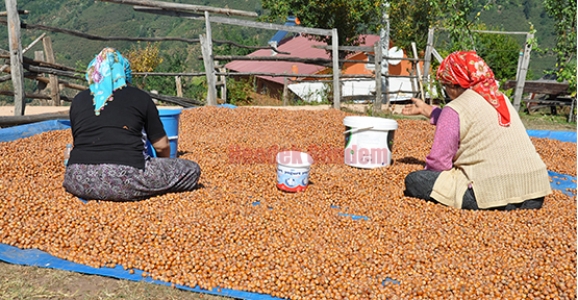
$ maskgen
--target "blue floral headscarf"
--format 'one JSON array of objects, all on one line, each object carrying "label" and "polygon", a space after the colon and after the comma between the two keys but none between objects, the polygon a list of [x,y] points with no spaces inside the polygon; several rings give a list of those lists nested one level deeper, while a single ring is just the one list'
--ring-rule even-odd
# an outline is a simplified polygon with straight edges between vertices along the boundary
[{"label": "blue floral headscarf", "polygon": [[96,117],[100,115],[100,111],[104,109],[107,101],[113,101],[112,95],[115,90],[120,89],[132,82],[132,73],[129,61],[121,55],[118,50],[111,48],[104,48],[89,64],[86,73],[86,78],[90,87],[91,93],[93,96],[94,109]]}]

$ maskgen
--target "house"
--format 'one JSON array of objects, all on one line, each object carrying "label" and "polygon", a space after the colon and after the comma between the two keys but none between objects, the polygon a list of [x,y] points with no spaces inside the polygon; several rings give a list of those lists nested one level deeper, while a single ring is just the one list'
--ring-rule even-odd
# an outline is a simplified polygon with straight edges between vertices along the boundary
[{"label": "house", "polygon": [[[331,59],[330,54],[324,48],[327,44],[299,35],[286,36],[286,32],[278,32],[269,43],[277,47],[279,53],[269,49],[258,50],[248,55],[256,57],[267,56],[280,56],[306,58],[314,58]],[[273,61],[232,61],[224,66],[231,72],[250,73],[305,74],[331,74],[331,69],[323,66],[295,62]],[[324,98],[327,90],[325,82],[317,78],[307,78],[296,81],[294,77],[290,77],[291,80],[287,81],[288,89],[301,99],[308,102],[321,102]],[[363,79],[342,79],[342,97],[353,99],[357,96],[368,98],[375,94],[375,79],[371,78]],[[286,77],[279,77],[256,75],[255,80],[256,92],[269,95],[274,98],[281,99],[286,81]],[[373,75],[375,70],[373,63],[344,63],[340,74],[360,74]],[[398,75],[408,75],[412,65],[409,61],[391,60],[389,67],[389,74]],[[390,90],[414,90],[410,79],[389,78]],[[373,52],[356,52],[348,56],[347,60],[359,60],[370,61],[374,60]],[[372,46],[380,40],[378,35],[362,35],[360,46]],[[399,51],[389,51],[401,57],[406,55]],[[397,94],[405,100],[410,96]]]}]

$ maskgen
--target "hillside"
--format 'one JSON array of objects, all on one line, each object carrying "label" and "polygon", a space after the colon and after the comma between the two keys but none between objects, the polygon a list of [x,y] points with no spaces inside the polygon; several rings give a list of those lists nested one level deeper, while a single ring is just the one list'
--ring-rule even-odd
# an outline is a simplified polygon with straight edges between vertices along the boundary
[{"label": "hillside", "polygon": [[[198,39],[199,35],[205,33],[204,22],[167,16],[162,16],[134,11],[130,5],[126,5],[96,1],[72,0],[46,1],[18,0],[18,8],[30,11],[28,16],[21,16],[21,22],[31,24],[37,24],[79,31],[98,36],[133,37],[180,37],[190,39]],[[52,39],[57,63],[74,66],[78,63],[84,65],[105,46],[115,47],[122,51],[138,46],[136,42],[110,41],[95,41],[58,33],[47,32]],[[197,59],[201,55],[199,44],[189,44],[182,42],[168,41],[159,43],[161,50],[165,56],[177,56],[185,58],[186,64],[181,72],[199,71],[203,63]],[[213,40],[230,40],[242,43],[254,39],[262,44],[266,44],[269,36],[261,34],[258,30],[236,26],[223,26],[219,24],[212,24]],[[177,2],[252,11],[260,11],[260,0],[227,1],[223,0],[201,1],[192,1],[164,1],[168,2]],[[39,30],[22,30],[22,45],[25,47],[44,32]],[[7,31],[3,29],[0,33],[0,48],[8,49]],[[33,50],[43,50],[40,42],[28,52],[26,56],[33,56]],[[0,1],[1,6],[5,6],[4,1]]]},{"label": "hillside", "polygon": [[[96,1],[73,0],[45,1],[18,0],[18,8],[30,11],[29,15],[21,17],[23,23],[43,25],[64,28],[101,36],[132,37],[178,37],[197,39],[200,33],[204,33],[204,22],[200,21],[166,16],[161,16],[133,11],[132,6]],[[536,36],[541,47],[552,47],[555,37],[552,33],[552,21],[545,13],[540,0],[525,0],[522,5],[511,2],[506,6],[499,6],[482,13],[482,20],[491,28],[499,28],[506,31],[529,31],[530,21],[537,29]],[[108,42],[88,40],[63,34],[48,32],[52,39],[57,63],[72,66],[84,66],[104,46],[116,47],[122,51],[138,46],[136,42],[112,41]],[[243,44],[265,45],[274,32],[230,25],[212,24],[213,40],[230,40]],[[181,72],[202,71],[202,62],[197,58],[201,56],[199,45],[172,41],[159,43],[164,57],[177,57],[182,67]],[[252,11],[262,13],[260,0],[173,0],[165,2],[175,2]],[[530,67],[535,77],[539,77],[542,69],[554,67],[554,58],[544,58],[533,52]],[[22,42],[23,48],[44,32],[39,30],[22,30]],[[0,48],[8,49],[7,30],[0,30]],[[41,42],[25,54],[33,58],[33,51],[42,49]],[[5,1],[0,0],[0,5],[5,8]],[[520,46],[525,41],[519,36]]]}]

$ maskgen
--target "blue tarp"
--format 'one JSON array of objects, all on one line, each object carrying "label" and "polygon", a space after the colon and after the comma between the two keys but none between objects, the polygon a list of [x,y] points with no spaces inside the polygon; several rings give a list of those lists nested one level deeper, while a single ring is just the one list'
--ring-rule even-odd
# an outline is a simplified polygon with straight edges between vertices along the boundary
[{"label": "blue tarp", "polygon": [[0,142],[5,142],[12,141],[17,139],[29,137],[43,132],[57,130],[61,130],[70,128],[70,120],[50,120],[46,121],[23,125],[0,129]]},{"label": "blue tarp", "polygon": [[558,140],[565,142],[571,142],[576,143],[577,141],[577,136],[575,131],[560,131],[538,130],[527,130],[528,134],[532,137],[541,138],[553,139]]},{"label": "blue tarp", "polygon": [[[134,281],[142,281],[157,284],[171,286],[172,284],[164,281],[154,280],[151,278],[142,276],[142,271],[136,269],[132,275],[120,265],[113,268],[104,267],[100,268],[95,268],[85,265],[79,264],[55,257],[45,252],[35,249],[21,249],[4,244],[0,244],[0,260],[13,264],[71,271],[86,274],[103,276]],[[226,289],[216,288],[209,290],[201,289],[197,287],[193,288],[187,286],[177,285],[174,287],[184,290],[207,294],[243,299],[268,300],[281,300],[277,298],[267,295]]]},{"label": "blue tarp", "polygon": [[[55,257],[45,252],[35,249],[21,249],[4,244],[0,244],[0,260],[13,264],[56,269],[103,276],[134,281],[141,281],[170,286],[170,283],[156,280],[142,276],[142,271],[135,269],[133,274],[119,266],[112,268],[95,268],[75,263]],[[27,137],[46,131],[69,129],[71,123],[67,120],[52,120],[31,124],[0,129],[0,142],[5,142]],[[176,285],[179,289],[207,294],[244,299],[266,300],[279,299],[268,295],[232,290],[217,288],[210,290],[204,290],[197,287],[191,287]],[[567,195],[572,195],[576,188],[576,177],[557,173],[549,171],[549,175],[552,179],[552,188],[564,191]],[[555,139],[567,142],[576,142],[576,132],[565,132],[534,130],[528,130],[529,135],[533,137]],[[339,212],[341,216],[350,217],[355,220],[369,220],[364,216],[357,216]],[[234,105],[220,105],[223,107],[234,108]],[[338,207],[331,207],[338,210]]]}]

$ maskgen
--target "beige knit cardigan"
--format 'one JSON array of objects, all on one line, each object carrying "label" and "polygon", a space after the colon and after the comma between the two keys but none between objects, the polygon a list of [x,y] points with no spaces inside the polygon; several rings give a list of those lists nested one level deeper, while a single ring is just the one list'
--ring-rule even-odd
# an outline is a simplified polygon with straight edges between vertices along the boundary
[{"label": "beige knit cardigan", "polygon": [[457,208],[462,208],[462,197],[471,183],[478,205],[480,209],[504,206],[510,203],[519,203],[529,199],[543,197],[551,193],[548,173],[545,165],[536,151],[516,111],[507,98],[506,100],[511,116],[511,125],[507,127],[500,126],[498,122],[498,115],[496,111],[487,101],[474,91],[468,90],[447,105],[458,113],[460,124],[460,141],[459,148],[454,158],[453,169],[442,172],[436,181],[430,196],[443,204]]}]

